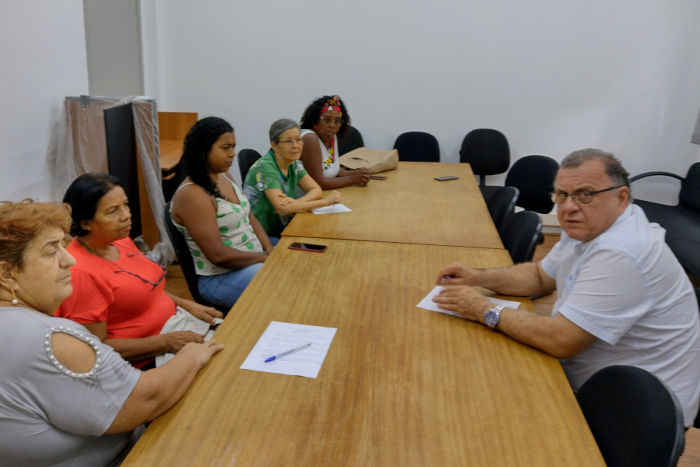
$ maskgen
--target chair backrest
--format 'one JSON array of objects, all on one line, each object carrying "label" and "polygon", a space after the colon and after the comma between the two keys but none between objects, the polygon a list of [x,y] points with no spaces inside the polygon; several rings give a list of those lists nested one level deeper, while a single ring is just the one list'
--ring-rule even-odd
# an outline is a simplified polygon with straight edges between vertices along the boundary
[{"label": "chair backrest", "polygon": [[198,290],[198,277],[195,271],[195,267],[188,247],[184,237],[177,227],[173,224],[170,212],[171,201],[164,206],[163,215],[164,224],[169,237],[174,248],[187,283],[189,291],[196,302],[207,306],[215,307],[201,296]]},{"label": "chair backrest", "polygon": [[558,162],[548,156],[530,155],[517,160],[510,169],[506,178],[505,185],[519,188],[520,194],[517,205],[527,210],[545,214],[550,213],[554,205],[549,194],[554,190],[554,182],[559,166]]},{"label": "chair backrest", "polygon": [[238,162],[241,175],[241,183],[243,184],[250,168],[261,156],[258,152],[252,149],[243,149],[238,152]]},{"label": "chair backrest", "polygon": [[493,129],[476,129],[469,132],[464,139],[460,151],[460,162],[470,164],[472,170],[475,175],[493,175],[503,173],[507,171],[510,164],[510,153],[508,141],[504,135],[500,131]]},{"label": "chair backrest", "polygon": [[[700,412],[699,412],[695,419],[694,425],[692,425],[696,428],[700,428]],[[695,289],[696,298],[700,307],[700,287],[699,287]]]},{"label": "chair backrest", "polygon": [[688,209],[695,211],[696,213],[700,213],[700,162],[692,164],[685,179],[682,183],[681,190],[679,194],[679,205]]},{"label": "chair backrest", "polygon": [[519,191],[516,187],[506,186],[498,189],[492,194],[488,201],[487,206],[496,227],[499,232],[503,224],[513,214],[513,210],[518,199]]},{"label": "chair backrest", "polygon": [[440,162],[439,145],[437,140],[433,135],[423,132],[407,132],[401,134],[396,140],[394,146],[398,151],[400,161],[425,162]]},{"label": "chair backrest", "polygon": [[356,128],[351,126],[346,134],[343,138],[338,141],[339,148],[339,155],[343,155],[355,149],[359,148],[364,147],[363,139],[361,133]]},{"label": "chair backrest", "polygon": [[502,241],[505,247],[509,252],[515,264],[531,261],[542,229],[542,223],[541,219],[537,213],[529,211],[522,211],[515,214],[506,220],[499,232]]},{"label": "chair backrest", "polygon": [[604,368],[595,373],[578,391],[577,399],[594,437],[608,466],[613,467],[670,467],[676,465],[684,447],[685,435],[682,409],[673,392],[659,379],[647,371],[636,367],[618,365]]}]

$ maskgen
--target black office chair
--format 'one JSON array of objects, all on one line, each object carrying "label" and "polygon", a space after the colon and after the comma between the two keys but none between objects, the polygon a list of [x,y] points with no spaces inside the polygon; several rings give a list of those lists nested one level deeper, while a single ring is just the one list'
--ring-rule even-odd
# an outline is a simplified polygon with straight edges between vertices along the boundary
[{"label": "black office chair", "polygon": [[506,138],[500,131],[493,129],[475,129],[468,133],[463,140],[460,152],[460,162],[465,163],[469,163],[474,174],[480,176],[480,189],[486,201],[487,201],[499,187],[497,186],[487,186],[484,178],[488,175],[494,175],[506,172],[510,164],[510,152],[508,142]]},{"label": "black office chair", "polygon": [[398,151],[400,161],[425,162],[440,162],[439,147],[438,141],[433,135],[423,132],[407,132],[401,134],[396,140],[394,146]]},{"label": "black office chair", "polygon": [[171,203],[169,201],[165,206],[163,212],[164,223],[169,237],[174,248],[187,283],[188,288],[193,298],[197,303],[219,309],[222,313],[227,314],[229,310],[212,304],[200,295],[198,288],[198,276],[195,271],[195,267],[188,247],[184,237],[177,227],[173,224],[170,212]]},{"label": "black office chair", "polygon": [[498,232],[500,230],[505,221],[513,215],[513,211],[519,196],[519,191],[517,188],[509,186],[501,187],[490,197],[487,206]]},{"label": "black office chair", "polygon": [[578,391],[577,398],[580,406],[608,467],[675,467],[686,443],[682,409],[673,392],[659,379],[645,370],[635,367],[618,365],[604,368],[595,373]]},{"label": "black office chair", "polygon": [[502,241],[505,247],[509,252],[512,258],[514,264],[522,263],[531,261],[535,250],[542,227],[542,221],[538,214],[530,211],[521,211],[511,216],[503,225],[499,233]]},{"label": "black office chair", "polygon": [[364,142],[361,133],[356,128],[351,126],[346,134],[343,138],[338,140],[339,151],[339,155],[343,155],[355,149],[359,148],[364,147]]},{"label": "black office chair", "polygon": [[241,175],[241,183],[243,184],[250,168],[261,156],[258,152],[252,149],[243,149],[238,152],[238,162]]},{"label": "black office chair", "polygon": [[518,188],[520,192],[517,205],[526,210],[547,214],[552,211],[554,204],[551,199],[550,193],[554,190],[554,182],[559,166],[558,162],[548,156],[530,155],[517,160],[510,169],[506,178],[505,185]]},{"label": "black office chair", "polygon": [[[700,428],[700,413],[696,416],[693,427],[694,426],[696,428]],[[696,298],[700,307],[700,287],[699,287],[695,289]]]},{"label": "black office chair", "polygon": [[691,165],[685,178],[675,174],[666,172],[650,172],[631,177],[630,182],[652,176],[663,176],[676,178],[681,181],[681,186],[678,205],[670,206],[642,200],[635,199],[634,203],[640,206],[644,211],[649,221],[657,223],[666,230],[665,240],[668,245],[683,267],[696,276],[700,276],[700,162]]}]

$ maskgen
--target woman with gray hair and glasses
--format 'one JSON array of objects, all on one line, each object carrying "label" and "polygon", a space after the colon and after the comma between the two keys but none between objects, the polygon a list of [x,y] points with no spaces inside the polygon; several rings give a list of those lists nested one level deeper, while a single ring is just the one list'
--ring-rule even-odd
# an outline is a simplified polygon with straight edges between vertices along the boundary
[{"label": "woman with gray hair and glasses", "polygon": [[[303,142],[298,124],[291,119],[280,119],[273,123],[270,129],[270,138],[272,149],[255,163],[250,169],[244,183],[244,193],[251,203],[253,213],[269,236],[278,237],[295,213],[308,211],[341,202],[342,194],[334,190],[327,198],[322,198],[322,190],[316,181],[308,174],[299,160],[302,154]],[[298,199],[294,198],[298,185],[306,194]]]}]

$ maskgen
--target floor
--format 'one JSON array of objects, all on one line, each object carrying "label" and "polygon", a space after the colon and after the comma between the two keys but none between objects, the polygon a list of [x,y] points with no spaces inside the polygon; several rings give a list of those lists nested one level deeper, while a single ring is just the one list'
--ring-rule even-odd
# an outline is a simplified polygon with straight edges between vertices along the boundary
[{"label": "floor", "polygon": [[[700,429],[690,428],[686,434],[686,441],[685,450],[678,464],[679,467],[700,467]],[[183,274],[179,265],[171,265],[168,269],[165,288],[169,292],[177,296],[189,299],[193,299],[190,294]],[[545,242],[537,247],[532,261],[538,261],[545,257],[546,255],[558,241],[559,235],[555,234],[545,234]],[[556,293],[542,297],[533,301],[537,314],[549,315],[553,306],[556,301]],[[694,276],[691,280],[700,282]]]}]

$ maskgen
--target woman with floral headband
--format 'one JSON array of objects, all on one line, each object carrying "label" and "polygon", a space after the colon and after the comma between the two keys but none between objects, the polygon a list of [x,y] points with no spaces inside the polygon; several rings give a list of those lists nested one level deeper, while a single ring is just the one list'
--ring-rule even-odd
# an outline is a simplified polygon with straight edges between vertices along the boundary
[{"label": "woman with floral headband", "polygon": [[301,133],[304,143],[301,159],[307,172],[319,185],[323,189],[334,189],[352,185],[366,186],[370,179],[369,168],[363,168],[353,171],[347,170],[340,167],[338,149],[338,136],[342,139],[350,128],[350,118],[342,100],[337,96],[324,96],[313,101],[306,109],[301,119]]}]

